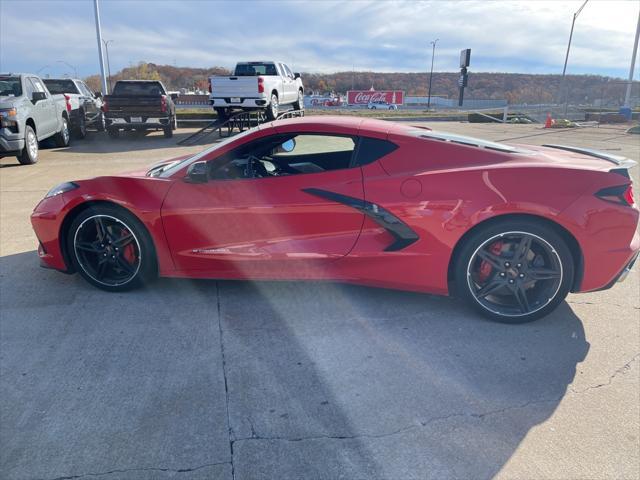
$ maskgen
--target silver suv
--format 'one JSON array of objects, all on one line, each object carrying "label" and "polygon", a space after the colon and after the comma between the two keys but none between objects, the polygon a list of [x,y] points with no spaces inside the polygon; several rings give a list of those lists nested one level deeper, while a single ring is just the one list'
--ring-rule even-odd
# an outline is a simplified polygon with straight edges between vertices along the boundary
[{"label": "silver suv", "polygon": [[0,157],[15,155],[21,164],[31,164],[36,163],[38,159],[39,142],[52,136],[57,147],[67,147],[70,141],[69,124],[69,113],[67,109],[67,101],[63,95],[52,95],[38,76],[29,74],[0,74]]}]

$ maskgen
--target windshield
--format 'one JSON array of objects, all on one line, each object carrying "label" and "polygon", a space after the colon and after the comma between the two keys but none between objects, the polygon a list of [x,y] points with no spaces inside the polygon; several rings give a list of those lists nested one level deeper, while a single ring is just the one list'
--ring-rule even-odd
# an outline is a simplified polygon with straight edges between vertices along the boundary
[{"label": "windshield", "polygon": [[75,84],[72,80],[68,79],[43,79],[44,82],[51,94],[62,94],[66,93],[75,94],[80,94]]},{"label": "windshield", "polygon": [[13,96],[17,97],[22,95],[22,88],[21,84],[20,77],[17,76],[13,77],[4,76],[0,78],[0,96]]},{"label": "windshield", "polygon": [[274,63],[256,62],[252,62],[244,64],[238,64],[235,69],[234,76],[246,76],[269,75],[277,75],[276,67]]},{"label": "windshield", "polygon": [[481,148],[484,148],[499,151],[513,153],[531,153],[531,152],[508,145],[465,136],[441,132],[420,130],[416,129],[417,130],[411,130],[409,133],[415,136],[424,138],[444,141]]},{"label": "windshield", "polygon": [[221,148],[235,141],[245,137],[255,132],[256,128],[252,128],[236,135],[232,137],[229,137],[194,155],[178,162],[169,164],[158,170],[153,169],[148,172],[148,175],[161,177],[164,178],[169,177],[187,165],[203,158],[216,150]]},{"label": "windshield", "polygon": [[113,95],[155,96],[163,95],[165,94],[164,90],[159,82],[140,81],[140,82],[131,81],[125,82],[117,82],[113,90]]}]

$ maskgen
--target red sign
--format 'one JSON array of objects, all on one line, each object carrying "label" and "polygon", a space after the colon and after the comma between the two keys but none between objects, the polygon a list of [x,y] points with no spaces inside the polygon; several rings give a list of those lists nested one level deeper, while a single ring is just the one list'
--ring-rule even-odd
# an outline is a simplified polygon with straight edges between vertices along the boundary
[{"label": "red sign", "polygon": [[347,94],[348,105],[365,105],[371,102],[385,102],[389,104],[393,104],[402,105],[404,98],[404,91],[378,91],[362,90],[360,91],[348,91]]}]

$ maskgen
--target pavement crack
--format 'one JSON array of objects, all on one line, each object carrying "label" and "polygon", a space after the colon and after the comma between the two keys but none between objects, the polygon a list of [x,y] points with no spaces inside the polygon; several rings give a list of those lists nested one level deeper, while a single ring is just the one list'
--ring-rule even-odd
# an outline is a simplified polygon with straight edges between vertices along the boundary
[{"label": "pavement crack", "polygon": [[224,379],[225,399],[227,419],[230,454],[230,462],[232,473],[232,479],[235,479],[234,450],[234,433],[231,424],[229,408],[229,396],[225,350],[223,332],[221,318],[221,308],[220,295],[219,282],[216,282],[216,291],[217,307],[218,323],[220,342],[222,366],[222,370]]},{"label": "pavement crack", "polygon": [[231,462],[215,462],[213,463],[207,463],[194,467],[177,469],[156,467],[143,467],[123,469],[118,469],[102,472],[88,473],[76,475],[61,476],[50,479],[42,479],[45,480],[70,480],[79,479],[87,477],[96,477],[114,474],[118,474],[136,472],[160,472],[183,473],[187,473],[192,472],[213,466],[229,464]]},{"label": "pavement crack", "polygon": [[377,439],[382,438],[389,437],[405,433],[409,431],[427,427],[434,423],[446,421],[453,418],[472,418],[482,420],[487,417],[504,413],[511,410],[523,409],[536,404],[558,402],[563,396],[560,396],[548,399],[532,400],[521,404],[509,406],[499,409],[478,413],[454,413],[446,415],[433,417],[389,432],[377,433],[368,433],[349,435],[315,435],[294,437],[274,436],[262,436],[256,433],[252,426],[252,437],[235,438],[234,442],[249,441],[253,440],[274,441],[301,442],[311,440],[321,440],[325,439],[334,440],[351,440],[365,438]]},{"label": "pavement crack", "polygon": [[640,357],[640,353],[638,353],[623,365],[614,371],[608,378],[605,382],[587,387],[581,390],[577,390],[571,387],[570,388],[571,391],[576,394],[581,394],[591,390],[600,388],[610,386],[615,378],[619,375],[624,375],[630,370],[633,363],[637,361]]}]

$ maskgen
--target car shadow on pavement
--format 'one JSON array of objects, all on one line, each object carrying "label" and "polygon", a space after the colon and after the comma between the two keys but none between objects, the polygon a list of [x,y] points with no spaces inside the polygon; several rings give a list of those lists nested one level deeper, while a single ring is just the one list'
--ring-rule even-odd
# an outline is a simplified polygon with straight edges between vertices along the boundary
[{"label": "car shadow on pavement", "polygon": [[[38,268],[35,251],[0,257],[0,330],[3,401],[0,428],[0,469],[11,478],[52,477],[125,470],[119,478],[139,478],[143,468],[176,470],[206,466],[206,473],[217,478],[235,473],[235,478],[490,478],[500,471],[529,431],[549,418],[561,401],[589,347],[580,321],[565,302],[547,318],[530,324],[514,326],[486,322],[454,300],[419,294],[320,282],[254,282],[162,280],[138,291],[112,295],[90,287],[78,275],[68,276]],[[154,470],[154,478],[165,478],[161,470]]]}]

